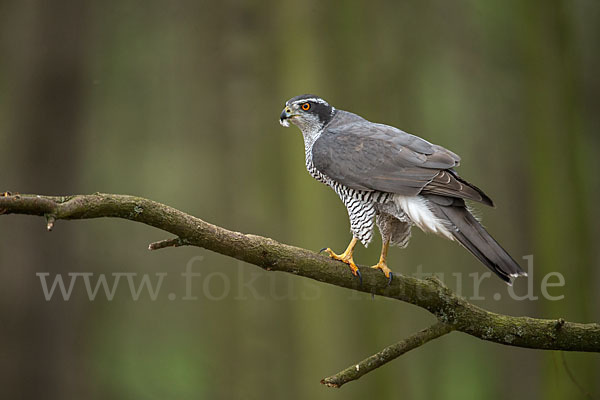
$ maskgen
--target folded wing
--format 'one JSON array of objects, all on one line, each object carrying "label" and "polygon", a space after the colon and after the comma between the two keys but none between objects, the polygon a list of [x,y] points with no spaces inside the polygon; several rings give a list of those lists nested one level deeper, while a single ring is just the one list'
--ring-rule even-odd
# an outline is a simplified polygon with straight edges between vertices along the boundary
[{"label": "folded wing", "polygon": [[451,151],[393,127],[381,124],[373,124],[351,113],[343,112],[334,124],[330,124],[312,146],[312,162],[319,171],[345,186],[359,190],[374,190],[410,196],[421,194],[429,194],[467,199],[480,202],[492,206],[494,202],[478,188],[459,177],[452,169],[459,165],[460,157]]}]

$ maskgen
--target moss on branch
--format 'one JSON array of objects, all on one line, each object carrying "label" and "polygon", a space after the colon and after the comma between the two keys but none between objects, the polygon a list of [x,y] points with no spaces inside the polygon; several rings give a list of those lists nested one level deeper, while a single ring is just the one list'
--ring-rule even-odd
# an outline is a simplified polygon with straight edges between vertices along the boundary
[{"label": "moss on branch", "polygon": [[336,261],[312,251],[280,243],[269,238],[227,230],[163,204],[135,196],[95,193],[91,195],[62,196],[16,195],[6,193],[0,197],[0,214],[22,214],[46,216],[49,231],[58,220],[88,219],[108,217],[121,218],[149,225],[173,234],[177,238],[151,244],[151,248],[187,245],[197,246],[253,264],[270,271],[281,271],[309,278],[329,284],[387,297],[410,303],[425,309],[435,315],[441,325],[435,326],[443,331],[456,330],[487,341],[508,345],[535,349],[600,352],[600,325],[593,323],[587,324],[568,322],[562,319],[554,320],[510,316],[494,313],[473,305],[455,294],[435,278],[418,279],[396,273],[390,286],[387,279],[377,271],[367,268],[362,270],[362,286],[349,270]]}]

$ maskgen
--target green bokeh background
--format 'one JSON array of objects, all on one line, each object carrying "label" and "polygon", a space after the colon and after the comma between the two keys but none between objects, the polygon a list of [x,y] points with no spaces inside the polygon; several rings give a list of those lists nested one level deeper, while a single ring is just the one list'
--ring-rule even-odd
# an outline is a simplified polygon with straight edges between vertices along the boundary
[{"label": "green bokeh background", "polygon": [[[487,227],[517,260],[534,255],[534,273],[529,279],[539,300],[512,300],[501,280],[484,279],[476,304],[498,312],[586,322],[600,321],[600,216],[596,203],[600,193],[600,45],[600,3],[594,0],[422,1],[100,1],[0,1],[0,189],[26,193],[61,194],[104,192],[133,194],[157,200],[232,230],[254,233],[313,250],[326,246],[342,250],[350,238],[346,212],[336,195],[305,172],[302,137],[297,129],[282,129],[277,120],[286,99],[301,93],[316,93],[340,108],[398,127],[456,151],[464,160],[459,172],[495,198],[497,209],[477,208]],[[257,268],[195,247],[149,252],[146,245],[169,235],[147,226],[116,220],[58,222],[50,235],[39,217],[5,216],[0,218],[0,392],[1,398],[90,399],[215,399],[328,398],[573,399],[600,394],[600,360],[596,354],[564,354],[564,360],[582,390],[570,379],[561,354],[505,347],[455,333],[439,339],[338,390],[325,388],[318,381],[431,323],[434,318],[419,308]],[[389,264],[395,271],[441,273],[450,287],[457,288],[457,272],[464,296],[473,294],[473,273],[484,273],[484,267],[458,245],[415,231],[408,250],[392,249]],[[168,273],[155,302],[145,293],[135,302],[123,280],[111,302],[102,297],[90,302],[80,281],[70,299],[45,301],[37,272],[109,274],[116,272]],[[545,274],[555,271],[565,276],[565,287],[549,289],[552,295],[565,295],[559,302],[542,299],[539,287]],[[189,262],[201,276],[193,280],[195,300],[184,300],[185,280],[180,276]],[[356,258],[361,265],[375,263],[381,242],[377,238],[368,249],[358,248]],[[528,280],[515,283],[515,293],[526,293]]]}]

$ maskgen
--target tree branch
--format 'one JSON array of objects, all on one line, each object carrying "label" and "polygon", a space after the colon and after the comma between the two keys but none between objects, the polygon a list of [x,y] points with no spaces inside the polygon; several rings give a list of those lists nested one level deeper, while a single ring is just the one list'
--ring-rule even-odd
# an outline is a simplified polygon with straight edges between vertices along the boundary
[{"label": "tree branch", "polygon": [[385,348],[379,352],[359,362],[332,376],[322,379],[321,383],[331,387],[339,388],[346,383],[358,379],[369,372],[418,347],[432,340],[449,333],[454,330],[452,326],[438,321],[437,323],[412,335],[401,341]]},{"label": "tree branch", "polygon": [[[268,238],[226,230],[168,206],[139,197],[98,193],[91,195],[63,196],[13,195],[7,192],[0,196],[0,214],[22,214],[46,216],[48,230],[59,220],[87,219],[106,217],[121,218],[146,224],[171,233],[178,238],[151,244],[151,248],[157,249],[169,246],[188,245],[197,246],[253,264],[269,271],[282,271],[338,286],[387,297],[410,303],[425,309],[432,313],[442,325],[434,325],[436,333],[443,326],[489,341],[506,345],[536,349],[596,352],[600,352],[600,325],[569,322],[562,319],[553,320],[508,316],[487,311],[468,302],[451,291],[435,278],[418,279],[396,273],[392,282],[389,286],[385,277],[377,271],[367,268],[362,269],[362,286],[346,267],[327,257],[308,250],[283,244]],[[425,330],[398,344],[398,355],[426,342],[417,339],[423,337],[435,338]],[[373,369],[392,358],[374,356]],[[377,364],[380,359],[386,360]]]},{"label": "tree branch", "polygon": [[148,246],[149,251],[150,250],[156,250],[168,247],[177,247],[184,246],[188,244],[186,240],[178,237],[177,238],[169,239],[164,240],[152,243]]}]

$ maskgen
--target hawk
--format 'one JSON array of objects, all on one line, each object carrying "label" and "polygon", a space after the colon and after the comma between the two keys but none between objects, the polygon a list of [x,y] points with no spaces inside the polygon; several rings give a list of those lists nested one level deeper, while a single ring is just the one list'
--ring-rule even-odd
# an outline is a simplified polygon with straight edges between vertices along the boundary
[{"label": "hawk", "polygon": [[413,224],[424,231],[436,234],[459,243],[504,281],[511,285],[513,278],[526,274],[515,260],[499,245],[470,212],[465,200],[477,202],[494,207],[493,202],[482,190],[460,177],[454,169],[459,165],[460,157],[451,151],[391,126],[371,122],[353,113],[336,109],[323,99],[315,95],[305,94],[288,99],[280,116],[280,123],[287,128],[291,123],[299,127],[304,137],[306,167],[311,176],[334,190],[347,208],[353,238],[343,254],[336,254],[329,248],[323,249],[333,258],[348,264],[353,274],[361,278],[360,272],[353,259],[354,248],[359,240],[366,247],[372,239],[374,224],[378,226],[383,242],[379,262],[372,267],[381,270],[391,283],[393,275],[386,262],[389,245],[395,245],[402,248],[407,246]]}]

